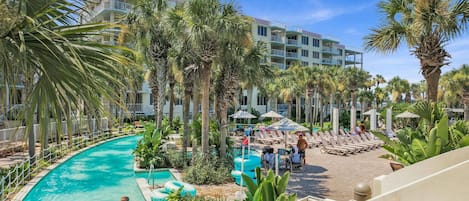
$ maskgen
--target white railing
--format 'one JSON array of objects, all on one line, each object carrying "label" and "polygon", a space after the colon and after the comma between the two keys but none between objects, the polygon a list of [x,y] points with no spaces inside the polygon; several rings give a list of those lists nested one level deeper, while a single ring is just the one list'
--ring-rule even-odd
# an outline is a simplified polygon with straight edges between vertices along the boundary
[{"label": "white railing", "polygon": [[[76,134],[81,133],[88,130],[91,132],[98,130],[107,130],[108,126],[108,119],[103,117],[100,121],[93,119],[89,120],[85,119],[72,120],[72,134]],[[27,135],[26,132],[26,127],[20,125],[20,127],[4,129],[0,129],[0,141],[7,142],[13,142],[24,141]],[[49,139],[54,140],[56,136],[57,132],[57,122],[51,122],[49,128]],[[37,141],[41,132],[39,124],[35,124],[33,128],[34,136]],[[62,130],[65,138],[68,136],[67,122],[63,120],[62,125]]]},{"label": "white railing", "polygon": [[142,112],[143,110],[143,104],[127,104],[127,110],[132,113],[132,112],[136,111],[134,112]]},{"label": "white railing", "polygon": [[276,49],[272,49],[271,52],[272,55],[284,56],[285,55],[285,51]]},{"label": "white railing", "polygon": [[327,53],[338,55],[340,55],[340,51],[336,48],[332,47],[323,47],[322,50],[322,52]]},{"label": "white railing", "polygon": [[271,37],[271,41],[273,41],[283,43],[282,37],[277,35],[272,35]]},{"label": "white railing", "polygon": [[287,52],[286,56],[287,54],[287,57],[295,58],[298,58],[298,54],[294,52]]},{"label": "white railing", "polygon": [[298,41],[294,39],[288,39],[287,42],[287,44],[296,45],[298,45]]},{"label": "white railing", "polygon": [[73,139],[70,144],[59,144],[51,146],[43,151],[25,159],[21,162],[10,168],[1,172],[2,176],[0,183],[0,200],[11,200],[12,196],[25,185],[28,181],[32,179],[33,175],[38,173],[48,166],[56,162],[70,153],[108,139],[124,135],[133,134],[135,130],[131,129],[121,133],[113,133],[103,130],[101,130],[82,135]]}]

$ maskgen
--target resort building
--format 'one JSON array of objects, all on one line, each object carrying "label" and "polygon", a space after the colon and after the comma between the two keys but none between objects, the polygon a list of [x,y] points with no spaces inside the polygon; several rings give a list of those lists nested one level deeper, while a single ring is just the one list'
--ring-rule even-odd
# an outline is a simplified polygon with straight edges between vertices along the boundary
[{"label": "resort building", "polygon": [[[266,61],[279,68],[285,70],[295,63],[305,66],[323,65],[324,66],[356,66],[363,67],[363,52],[347,48],[337,40],[314,32],[304,30],[298,27],[292,27],[282,24],[254,18],[252,25],[252,35],[254,40],[264,42],[267,46],[269,53]],[[123,18],[125,14],[129,12],[133,6],[125,0],[99,0],[89,5],[90,13],[83,13],[80,20],[84,22],[117,22]],[[136,96],[136,102],[127,104],[129,111],[137,115],[145,116],[154,114],[152,100],[151,89],[148,82],[144,81]],[[259,94],[256,88],[254,90],[252,105],[255,110],[264,113],[271,110],[271,106],[267,103],[266,98]],[[95,39],[107,44],[116,44],[119,31],[116,27],[114,36],[106,36]],[[182,94],[176,94],[176,99],[174,108],[175,116],[182,116]],[[239,101],[242,109],[246,109],[247,105],[247,94],[245,90]],[[279,101],[277,111],[286,115],[288,105]],[[170,7],[185,0],[170,0]],[[165,115],[169,112],[169,101],[164,108]]]}]

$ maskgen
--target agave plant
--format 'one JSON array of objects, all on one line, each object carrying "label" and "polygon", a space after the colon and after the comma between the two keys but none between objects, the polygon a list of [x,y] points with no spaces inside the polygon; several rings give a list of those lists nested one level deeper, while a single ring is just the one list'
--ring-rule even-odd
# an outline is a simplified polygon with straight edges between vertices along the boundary
[{"label": "agave plant", "polygon": [[291,173],[287,172],[282,176],[275,176],[271,169],[264,178],[260,168],[256,168],[256,183],[248,175],[242,174],[243,180],[246,184],[248,191],[246,191],[246,201],[292,201],[296,200],[296,194],[288,194],[286,191],[286,187],[287,187],[290,174]]}]

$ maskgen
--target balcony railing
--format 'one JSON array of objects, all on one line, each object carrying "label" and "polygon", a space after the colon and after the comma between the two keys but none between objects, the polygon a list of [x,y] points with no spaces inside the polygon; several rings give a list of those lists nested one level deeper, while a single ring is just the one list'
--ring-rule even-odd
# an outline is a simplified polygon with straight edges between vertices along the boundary
[{"label": "balcony railing", "polygon": [[127,12],[133,7],[129,4],[118,0],[112,0],[104,2],[105,1],[103,1],[92,10],[93,14],[90,15],[92,15],[91,18],[93,18],[98,14],[107,9],[116,10],[126,12]]},{"label": "balcony railing", "polygon": [[281,63],[273,62],[271,62],[272,65],[278,67],[280,69],[285,69],[285,64]]},{"label": "balcony railing", "polygon": [[143,104],[127,104],[127,108],[129,112],[134,112],[132,111],[141,112],[143,111]]},{"label": "balcony railing", "polygon": [[322,64],[331,65],[342,65],[341,62],[338,61],[333,59],[322,59]]},{"label": "balcony railing", "polygon": [[336,48],[332,47],[323,47],[322,50],[323,53],[327,53],[336,55],[340,55],[340,51]]},{"label": "balcony railing", "polygon": [[292,52],[287,52],[286,56],[292,58],[298,58],[298,53]]},{"label": "balcony railing", "polygon": [[292,45],[298,45],[298,41],[294,39],[288,39],[287,42],[287,44]]},{"label": "balcony railing", "polygon": [[277,35],[272,35],[271,37],[271,41],[282,43],[283,43],[282,37]]},{"label": "balcony railing", "polygon": [[272,49],[271,52],[272,55],[283,56],[285,55],[285,51],[284,50]]}]

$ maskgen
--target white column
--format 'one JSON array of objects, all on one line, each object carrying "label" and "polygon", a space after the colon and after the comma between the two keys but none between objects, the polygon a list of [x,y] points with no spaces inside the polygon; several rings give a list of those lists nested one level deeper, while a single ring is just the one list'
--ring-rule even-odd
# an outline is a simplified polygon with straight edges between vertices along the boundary
[{"label": "white column", "polygon": [[332,115],[333,113],[332,117],[333,121],[333,129],[335,133],[339,133],[339,112],[338,108],[333,108]]},{"label": "white column", "polygon": [[377,120],[376,109],[372,109],[371,111],[370,124],[370,130],[374,131],[375,129],[376,131]]},{"label": "white column", "polygon": [[392,112],[390,108],[386,110],[386,133],[388,136],[391,132],[392,134]]},{"label": "white column", "polygon": [[351,126],[350,131],[354,131],[354,130],[356,126],[356,108],[352,108],[350,112],[351,113],[350,124]]}]

